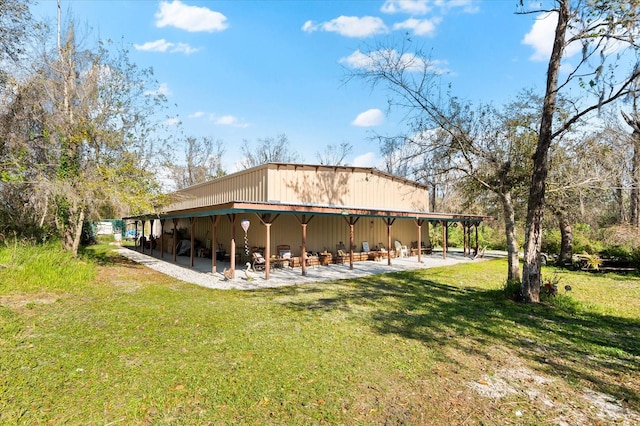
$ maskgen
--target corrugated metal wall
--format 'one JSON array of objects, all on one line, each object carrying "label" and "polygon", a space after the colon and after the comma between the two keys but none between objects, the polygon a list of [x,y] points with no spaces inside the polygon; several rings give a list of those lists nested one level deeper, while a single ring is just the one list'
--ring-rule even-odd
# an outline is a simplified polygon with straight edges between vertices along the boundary
[{"label": "corrugated metal wall", "polygon": [[245,172],[219,178],[197,186],[191,187],[173,194],[175,201],[166,207],[165,211],[179,210],[203,207],[225,203],[233,201],[264,201],[267,197],[267,168],[255,168]]},{"label": "corrugated metal wall", "polygon": [[330,205],[428,211],[429,199],[429,193],[425,188],[410,184],[405,181],[374,173],[365,169],[333,168],[317,168],[313,166],[272,165],[268,174],[268,199],[280,201],[284,203],[304,203]]},{"label": "corrugated metal wall", "polygon": [[429,194],[426,188],[366,169],[342,167],[337,168],[314,166],[269,164],[264,166],[216,179],[212,181],[177,192],[174,196],[176,201],[166,207],[165,211],[180,210],[210,206],[235,201],[249,201],[295,203],[330,205],[371,208],[383,208],[418,211],[428,211],[429,201]]}]

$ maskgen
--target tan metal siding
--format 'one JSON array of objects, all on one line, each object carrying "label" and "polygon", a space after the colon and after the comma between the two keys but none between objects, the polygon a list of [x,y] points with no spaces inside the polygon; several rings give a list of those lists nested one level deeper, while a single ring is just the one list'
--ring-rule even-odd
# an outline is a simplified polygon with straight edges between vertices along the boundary
[{"label": "tan metal siding", "polygon": [[429,199],[428,191],[423,187],[409,184],[406,181],[376,174],[365,170],[345,168],[318,168],[311,166],[272,166],[269,171],[268,199],[280,201],[284,203],[296,203],[381,208],[428,211]]},{"label": "tan metal siding", "polygon": [[257,169],[252,169],[246,172],[218,178],[203,184],[186,189],[173,194],[175,201],[165,208],[165,211],[180,210],[203,207],[235,201],[250,201],[255,202],[266,201],[266,168],[259,168]]}]

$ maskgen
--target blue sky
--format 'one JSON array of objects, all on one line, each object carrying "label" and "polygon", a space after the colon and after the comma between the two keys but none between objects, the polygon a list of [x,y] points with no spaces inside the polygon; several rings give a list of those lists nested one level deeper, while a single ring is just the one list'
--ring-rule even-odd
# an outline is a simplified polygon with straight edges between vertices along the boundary
[{"label": "blue sky", "polygon": [[[222,140],[226,151],[224,165],[228,172],[234,172],[241,155],[240,147],[245,139],[255,145],[257,139],[285,134],[304,163],[317,163],[316,154],[330,144],[350,143],[354,148],[346,163],[358,166],[380,166],[379,145],[371,139],[374,134],[393,135],[405,131],[401,111],[387,111],[386,93],[357,81],[345,82],[346,70],[355,65],[358,51],[368,51],[379,42],[409,35],[416,46],[421,46],[445,73],[444,81],[451,83],[454,94],[475,102],[493,102],[498,105],[509,101],[523,88],[543,89],[554,19],[537,20],[535,15],[517,15],[515,0],[431,0],[377,1],[321,0],[135,1],[62,0],[63,15],[91,28],[93,37],[121,40],[130,47],[130,58],[142,67],[153,67],[158,83],[169,99],[172,132],[200,137],[206,136]],[[57,1],[43,0],[35,10],[37,16],[56,19]]]}]

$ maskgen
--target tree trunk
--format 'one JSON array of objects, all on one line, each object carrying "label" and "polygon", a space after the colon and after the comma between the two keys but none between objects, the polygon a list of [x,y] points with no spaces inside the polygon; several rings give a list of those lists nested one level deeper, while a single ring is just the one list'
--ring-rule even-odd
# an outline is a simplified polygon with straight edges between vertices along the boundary
[{"label": "tree trunk", "polygon": [[505,224],[505,230],[507,246],[508,260],[508,281],[520,281],[520,273],[518,255],[518,250],[515,227],[515,215],[510,191],[500,195],[503,209]]},{"label": "tree trunk", "polygon": [[539,299],[541,280],[541,263],[540,258],[543,216],[545,196],[545,186],[548,170],[548,151],[552,141],[552,130],[555,108],[556,110],[558,75],[564,49],[567,26],[569,18],[569,0],[559,0],[558,20],[555,32],[553,47],[548,67],[546,88],[538,140],[534,158],[532,178],[528,202],[525,235],[523,275],[521,286],[521,291],[524,301],[530,303],[538,303]]},{"label": "tree trunk", "polygon": [[640,133],[634,130],[632,135],[633,143],[632,172],[632,178],[630,198],[630,224],[636,227],[640,226],[640,195],[639,197],[640,189]]},{"label": "tree trunk", "polygon": [[561,243],[559,261],[561,266],[571,265],[573,256],[572,245],[572,228],[565,208],[560,208],[555,211],[557,217],[561,235]]},{"label": "tree trunk", "polygon": [[85,215],[84,209],[80,209],[80,210],[75,226],[75,231],[72,248],[72,253],[74,257],[77,257],[79,245],[82,237],[82,233]]}]

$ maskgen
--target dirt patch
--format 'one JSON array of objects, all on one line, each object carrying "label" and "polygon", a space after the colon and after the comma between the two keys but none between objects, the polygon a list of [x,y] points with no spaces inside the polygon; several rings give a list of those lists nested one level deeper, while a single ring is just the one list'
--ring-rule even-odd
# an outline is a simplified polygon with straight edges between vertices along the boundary
[{"label": "dirt patch", "polygon": [[[477,381],[468,382],[468,386],[481,396],[495,400],[499,400],[513,395],[524,394],[532,401],[558,413],[555,420],[558,425],[591,424],[597,419],[596,423],[607,422],[624,425],[634,425],[640,423],[640,413],[623,407],[618,401],[608,395],[587,389],[581,391],[575,390],[571,395],[579,397],[583,402],[570,397],[562,401],[552,396],[556,389],[550,390],[557,380],[542,375],[522,366],[512,368],[504,368],[490,375],[485,375]],[[588,408],[584,406],[583,401],[588,402]]]},{"label": "dirt patch", "polygon": [[64,296],[57,294],[43,293],[41,294],[15,294],[4,296],[0,296],[0,305],[7,307],[15,311],[23,311],[34,305],[43,305],[55,303]]}]

